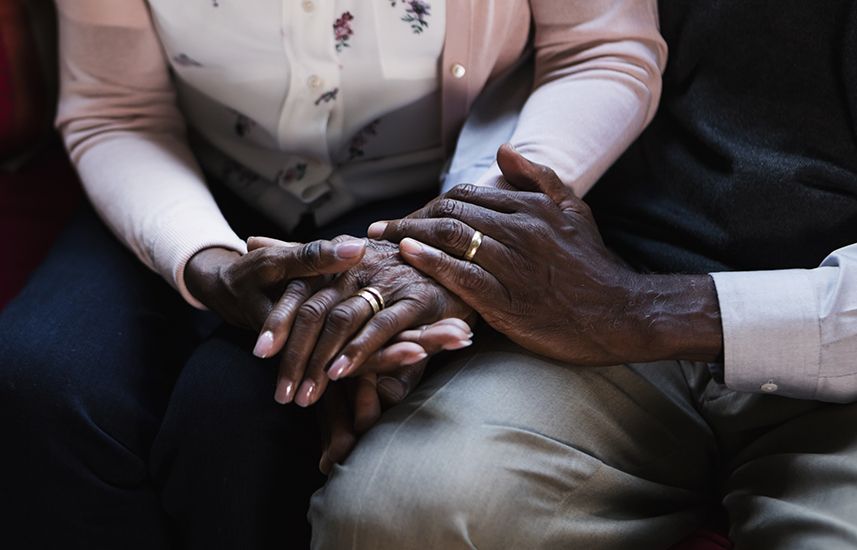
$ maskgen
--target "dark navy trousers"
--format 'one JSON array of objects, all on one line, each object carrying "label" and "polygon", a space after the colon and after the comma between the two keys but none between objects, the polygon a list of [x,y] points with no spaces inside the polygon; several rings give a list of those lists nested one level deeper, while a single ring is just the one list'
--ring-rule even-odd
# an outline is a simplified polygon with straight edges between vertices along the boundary
[{"label": "dark navy trousers", "polygon": [[[276,360],[262,361],[251,355],[255,334],[221,324],[213,313],[196,311],[155,274],[149,271],[111,235],[89,207],[85,207],[69,226],[22,293],[0,313],[0,433],[4,442],[0,455],[0,524],[4,548],[23,549],[301,548],[307,545],[309,528],[305,518],[310,494],[324,482],[317,469],[320,448],[314,411],[274,403]],[[366,208],[320,233],[364,235],[369,222],[405,213],[429,199],[428,194]],[[276,235],[273,228],[233,203],[232,213],[223,208],[234,227],[244,225],[243,234]]]}]

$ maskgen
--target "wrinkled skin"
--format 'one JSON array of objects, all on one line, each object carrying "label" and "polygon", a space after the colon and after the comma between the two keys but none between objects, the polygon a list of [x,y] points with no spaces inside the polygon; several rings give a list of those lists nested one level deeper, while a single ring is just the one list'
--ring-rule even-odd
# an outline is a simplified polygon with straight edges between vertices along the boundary
[{"label": "wrinkled skin", "polygon": [[[507,182],[520,191],[512,191],[466,185],[458,187],[404,219],[372,224],[369,236],[399,242],[402,258],[465,300],[490,325],[526,349],[575,365],[605,365],[672,358],[714,360],[723,346],[716,293],[709,275],[654,275],[637,273],[605,247],[589,207],[566,188],[551,169],[530,162],[506,145],[498,153],[498,163]],[[477,229],[485,236],[472,262],[462,260]]]}]

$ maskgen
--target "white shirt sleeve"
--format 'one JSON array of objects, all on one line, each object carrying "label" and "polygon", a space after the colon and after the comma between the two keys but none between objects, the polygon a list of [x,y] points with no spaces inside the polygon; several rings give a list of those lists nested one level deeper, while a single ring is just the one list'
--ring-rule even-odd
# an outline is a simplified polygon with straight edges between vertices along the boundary
[{"label": "white shirt sleeve", "polygon": [[836,402],[849,402],[857,400],[857,243],[840,249],[829,255],[818,268],[770,271],[713,273],[721,310],[724,342],[724,367],[726,385],[738,391],[771,393],[791,397]]}]

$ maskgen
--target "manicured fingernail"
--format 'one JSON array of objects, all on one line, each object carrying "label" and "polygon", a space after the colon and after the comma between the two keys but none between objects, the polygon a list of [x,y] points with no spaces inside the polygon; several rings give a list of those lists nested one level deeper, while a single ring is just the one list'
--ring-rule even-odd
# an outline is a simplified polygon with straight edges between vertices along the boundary
[{"label": "manicured fingernail", "polygon": [[345,241],[336,245],[335,252],[336,256],[341,259],[352,259],[359,256],[363,251],[365,247],[365,242],[362,240],[353,240]]},{"label": "manicured fingernail", "polygon": [[328,371],[328,375],[331,380],[337,380],[342,377],[351,366],[351,361],[346,355],[340,355],[334,362],[331,366]]},{"label": "manicured fingernail", "polygon": [[296,404],[302,407],[309,407],[313,402],[313,398],[316,388],[315,382],[308,380],[301,385],[296,396],[295,401]]},{"label": "manicured fingernail", "polygon": [[450,351],[462,349],[470,346],[473,342],[469,339],[465,340],[461,340],[450,344],[443,345],[443,349]]},{"label": "manicured fingernail", "polygon": [[253,352],[254,355],[260,358],[267,358],[272,352],[274,340],[272,331],[264,331],[258,338],[255,346]]},{"label": "manicured fingernail", "polygon": [[280,380],[277,385],[274,398],[276,402],[283,405],[287,404],[291,401],[292,397],[292,392],[294,385],[291,381]]},{"label": "manicured fingernail", "polygon": [[387,227],[388,223],[383,221],[379,221],[371,224],[367,231],[367,235],[372,238],[377,238],[382,236]]},{"label": "manicured fingernail", "polygon": [[415,255],[419,255],[423,253],[424,249],[423,245],[417,241],[413,239],[409,238],[404,238],[400,243],[400,250],[408,254]]},{"label": "manicured fingernail", "polygon": [[425,359],[428,355],[424,352],[419,352],[412,355],[403,361],[403,365],[412,365],[417,363]]}]

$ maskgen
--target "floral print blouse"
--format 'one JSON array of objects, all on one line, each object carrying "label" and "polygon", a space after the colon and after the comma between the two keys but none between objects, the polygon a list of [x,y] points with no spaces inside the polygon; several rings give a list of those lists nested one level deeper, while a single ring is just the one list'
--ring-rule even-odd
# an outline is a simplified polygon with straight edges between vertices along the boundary
[{"label": "floral print blouse", "polygon": [[249,203],[289,229],[309,209],[320,224],[361,203],[435,185],[442,161],[438,63],[444,46],[445,0],[185,0],[149,0],[153,20],[172,70],[182,110],[190,126],[194,150],[207,173],[231,187]]}]

